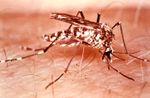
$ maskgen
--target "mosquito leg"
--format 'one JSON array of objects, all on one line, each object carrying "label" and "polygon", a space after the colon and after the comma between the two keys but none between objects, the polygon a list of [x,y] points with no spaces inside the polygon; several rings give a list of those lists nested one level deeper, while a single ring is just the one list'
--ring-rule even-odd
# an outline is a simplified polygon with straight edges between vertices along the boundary
[{"label": "mosquito leg", "polygon": [[63,73],[59,75],[56,79],[49,83],[45,88],[45,89],[49,89],[47,88],[52,85],[56,82],[61,78],[62,78],[62,76],[66,73],[67,73],[68,70],[74,57],[75,56],[73,56],[66,67]]},{"label": "mosquito leg", "polygon": [[[121,60],[125,61],[126,60],[114,54],[127,54],[123,52],[118,52],[114,51],[112,54],[113,56]],[[138,51],[134,52],[128,54],[134,54],[140,52]]]},{"label": "mosquito leg", "polygon": [[111,68],[118,73],[124,77],[133,81],[136,81],[134,79],[126,75],[119,71],[115,68],[113,66],[109,65],[110,67]]},{"label": "mosquito leg", "polygon": [[121,60],[125,61],[126,60],[118,56],[113,53],[111,53],[113,56]]},{"label": "mosquito leg", "polygon": [[[111,66],[110,62],[107,57],[104,57],[105,61],[106,60],[108,67],[109,71],[111,67],[111,69],[112,69],[124,77],[129,79],[133,81],[136,81],[134,79],[124,74],[112,66]],[[99,51],[103,56],[104,53],[103,52],[99,50]]]},{"label": "mosquito leg", "polygon": [[[44,34],[42,37],[43,40],[47,42],[52,43],[55,39],[55,38],[60,35],[58,34],[59,32],[55,33],[54,33],[50,35]],[[23,50],[30,51],[36,51],[34,52],[44,50],[46,48],[41,48],[35,49],[30,47],[24,46],[19,47]],[[61,32],[60,31],[60,33],[61,33]],[[53,43],[53,45],[54,45],[54,44]]]},{"label": "mosquito leg", "polygon": [[[50,35],[45,34],[42,36],[43,40],[47,42],[52,43],[55,39],[55,38],[60,35],[58,34],[59,32],[55,33],[54,33],[49,36]],[[44,50],[46,48],[41,48],[35,49],[30,47],[24,46],[19,47],[23,50],[30,51],[36,51],[34,52]],[[62,32],[61,30],[60,34]],[[54,45],[54,44],[53,43],[53,45]]]},{"label": "mosquito leg", "polygon": [[125,51],[125,54],[129,54],[128,55],[139,60],[141,60],[145,62],[150,62],[150,60],[141,58],[139,57],[134,56],[133,54],[129,53],[126,45],[124,36],[123,31],[122,24],[119,22],[118,22],[111,28],[113,29],[117,26],[121,27],[120,28],[122,39]]},{"label": "mosquito leg", "polygon": [[[113,56],[121,60],[125,61],[126,60],[114,54],[127,54],[123,52],[119,52],[115,51],[112,53],[111,53]],[[138,51],[134,52],[130,53],[130,54],[134,54],[140,52]]]},{"label": "mosquito leg", "polygon": [[[105,54],[106,48],[104,52],[103,53],[100,49],[99,51],[102,55],[102,59],[103,61],[106,57],[105,58],[106,55]],[[110,67],[108,63],[107,66],[108,64],[107,68],[108,66],[108,70],[110,70]],[[111,62],[109,60],[106,62]]]},{"label": "mosquito leg", "polygon": [[[39,49],[35,49],[36,51],[39,50],[38,52],[33,54],[21,57],[15,58],[8,58],[5,60],[0,60],[0,63],[3,63],[11,61],[24,60],[22,59],[28,58],[33,56],[42,54],[46,52],[47,52],[48,49],[54,45],[54,44],[58,39],[61,35],[61,32],[58,32],[56,37],[53,38],[55,38],[47,47]],[[31,49],[30,47],[29,50]]]},{"label": "mosquito leg", "polygon": [[[85,17],[82,11],[78,11],[76,15],[76,16],[80,15],[82,19],[85,19]],[[72,26],[72,23],[68,28],[69,31]]]},{"label": "mosquito leg", "polygon": [[99,23],[100,22],[100,18],[101,14],[97,13],[97,18],[96,22]]},{"label": "mosquito leg", "polygon": [[23,50],[30,51],[36,51],[34,52],[42,50],[45,48],[40,48],[36,49],[29,47],[25,46],[21,46],[22,51]]},{"label": "mosquito leg", "polygon": [[115,71],[124,77],[133,81],[136,81],[134,79],[124,74],[112,66],[110,64],[107,58],[106,58],[108,66]]},{"label": "mosquito leg", "polygon": [[[121,54],[126,54],[123,52],[119,52],[115,51],[112,53]],[[134,54],[139,52],[141,51],[137,51],[133,52],[128,53],[130,54]]]},{"label": "mosquito leg", "polygon": [[78,11],[76,15],[76,16],[80,15],[82,19],[85,19],[85,17],[82,11]]},{"label": "mosquito leg", "polygon": [[[118,52],[114,51],[112,54],[113,56],[121,60],[125,61],[126,60],[114,54],[127,54],[123,52]],[[140,52],[138,51],[134,52],[130,53],[130,54],[134,54]]]},{"label": "mosquito leg", "polygon": [[36,53],[29,55],[15,58],[8,58],[5,60],[0,60],[0,63],[3,63],[11,61],[16,61],[25,59],[33,56],[43,54],[45,52],[42,50],[40,51],[39,51]]},{"label": "mosquito leg", "polygon": [[111,28],[113,29],[117,26],[121,27],[120,28],[122,39],[124,46],[126,55],[127,54],[128,54],[127,46],[126,45],[123,32],[122,24],[119,22],[118,22]]}]

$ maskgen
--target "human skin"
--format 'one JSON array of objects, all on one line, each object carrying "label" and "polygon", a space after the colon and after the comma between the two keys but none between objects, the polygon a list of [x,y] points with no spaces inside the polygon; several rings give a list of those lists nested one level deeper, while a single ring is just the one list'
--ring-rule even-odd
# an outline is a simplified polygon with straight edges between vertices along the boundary
[{"label": "human skin", "polygon": [[[126,75],[135,79],[135,81],[129,80],[113,70],[112,69],[108,70],[106,63],[101,60],[102,55],[97,50],[86,46],[82,45],[78,47],[65,47],[55,46],[51,48],[44,54],[28,58],[21,61],[17,61],[0,64],[0,97],[7,98],[13,97],[14,98],[149,98],[150,88],[149,63],[140,61],[126,55],[115,54],[120,57],[125,59],[125,61],[113,57],[113,61],[111,65]],[[44,34],[50,34],[67,28],[70,25],[68,24],[49,19],[49,13],[34,13],[30,14],[18,13],[1,13],[0,23],[1,27],[0,33],[1,43],[0,41],[1,51],[0,58],[5,59],[9,57],[16,57],[28,55],[33,53],[32,51],[28,52],[20,49],[19,46],[29,46],[33,48],[39,48],[47,46],[50,43],[44,42],[41,36]],[[120,21],[122,22],[126,42],[129,52],[138,52],[134,55],[149,59],[149,51],[150,47],[149,44],[150,38],[149,31],[148,27],[150,22],[149,16],[148,9],[143,8],[141,11],[137,22],[134,22],[135,14],[137,8],[131,8],[117,8],[107,9],[104,11],[102,11],[101,22],[105,22],[112,26],[117,22]],[[119,51],[123,52],[122,41],[120,32],[117,28],[114,30],[115,38],[113,41],[113,45],[114,51]],[[73,56],[74,57],[70,65],[68,72],[59,80],[55,84],[51,85],[48,89],[44,89],[48,84],[59,76],[65,69],[65,68]],[[88,9],[85,12],[85,17],[91,20],[94,20],[98,9],[92,10]],[[66,13],[77,14],[73,11],[67,10]]]}]

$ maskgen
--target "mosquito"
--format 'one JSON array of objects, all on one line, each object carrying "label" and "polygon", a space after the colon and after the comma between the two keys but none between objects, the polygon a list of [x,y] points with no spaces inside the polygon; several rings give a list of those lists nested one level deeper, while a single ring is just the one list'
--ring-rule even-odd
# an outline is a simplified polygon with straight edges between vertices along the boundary
[{"label": "mosquito", "polygon": [[[78,46],[82,44],[91,47],[96,48],[102,56],[102,60],[104,60],[107,62],[108,68],[108,69],[112,69],[124,77],[130,80],[135,81],[134,79],[124,74],[112,66],[111,65],[112,60],[112,56],[122,59],[122,58],[117,57],[114,53],[112,45],[112,43],[114,39],[115,33],[114,35],[113,30],[115,27],[119,27],[121,34],[123,44],[124,48],[124,54],[126,54],[132,57],[145,62],[150,62],[150,60],[142,58],[137,57],[135,56],[131,53],[129,53],[128,49],[127,49],[124,37],[123,30],[121,22],[118,22],[112,26],[112,27],[105,23],[100,23],[100,18],[101,14],[97,13],[97,17],[96,22],[90,21],[91,20],[86,20],[84,15],[82,11],[78,11],[76,15],[72,15],[64,13],[52,13],[52,15],[51,19],[53,19],[65,22],[70,24],[68,28],[65,30],[59,31],[55,33],[48,35],[47,34],[43,35],[43,39],[48,42],[50,43],[47,47],[36,49],[35,49],[28,47],[22,47],[22,49],[27,50],[31,50],[36,52],[34,53],[26,56],[15,58],[9,58],[5,60],[1,60],[0,63],[4,63],[4,62],[21,60],[37,55],[39,55],[45,53],[52,47],[56,45],[72,47],[74,46]],[[57,78],[53,81],[48,84],[45,88],[46,89],[60,79],[67,71],[73,58],[72,58],[62,74]]]}]

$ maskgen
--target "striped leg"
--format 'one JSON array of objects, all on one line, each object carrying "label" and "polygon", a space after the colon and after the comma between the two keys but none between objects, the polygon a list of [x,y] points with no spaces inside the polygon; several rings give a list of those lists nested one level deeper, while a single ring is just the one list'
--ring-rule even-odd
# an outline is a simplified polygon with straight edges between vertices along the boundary
[{"label": "striped leg", "polygon": [[[53,33],[53,34],[49,36],[50,35],[44,34],[42,37],[44,41],[52,43],[58,35],[58,33]],[[44,50],[46,48],[41,48],[35,49],[30,47],[24,46],[19,47],[23,50],[30,51],[36,51],[34,52]],[[53,45],[54,45],[54,44],[53,43]]]},{"label": "striped leg", "polygon": [[66,31],[60,31],[56,33],[53,33],[53,34],[49,36],[50,35],[44,35],[43,37],[45,41],[50,42],[50,43],[47,47],[43,48],[35,49],[28,47],[22,47],[24,46],[20,47],[24,50],[31,51],[37,52],[36,53],[29,55],[21,57],[15,58],[8,58],[5,60],[0,60],[0,64],[1,63],[12,61],[22,60],[23,59],[28,58],[33,56],[42,54],[48,51],[48,49],[55,45],[55,44],[59,44],[61,46],[70,46],[68,47],[76,46],[80,44],[80,41],[76,39],[72,38],[72,36],[67,34],[70,34],[70,31],[68,30],[64,30]]},{"label": "striped leg", "polygon": [[21,46],[21,49],[27,51],[36,51],[34,52],[42,50],[45,48],[40,48],[36,49],[29,47],[25,46]]},{"label": "striped leg", "polygon": [[129,53],[129,52],[126,45],[123,31],[122,24],[119,22],[118,22],[111,28],[113,29],[117,26],[121,27],[120,28],[120,30],[121,34],[124,47],[125,51],[124,55],[125,54],[128,54],[129,56],[142,61],[146,62],[150,62],[150,60],[138,57],[133,55],[134,54]]},{"label": "striped leg", "polygon": [[33,53],[33,54],[21,57],[13,58],[8,58],[5,60],[0,60],[0,63],[3,63],[11,61],[24,60],[22,59],[28,58],[33,56],[42,54],[48,51],[48,49],[54,45],[54,44],[58,39],[61,35],[62,32],[58,32],[58,33],[54,35],[58,35],[56,36],[51,37],[53,38],[53,42],[52,40],[51,42],[47,47],[38,49],[34,49],[27,47],[26,48],[24,47],[21,48],[28,50],[33,50],[37,52],[35,53]]}]

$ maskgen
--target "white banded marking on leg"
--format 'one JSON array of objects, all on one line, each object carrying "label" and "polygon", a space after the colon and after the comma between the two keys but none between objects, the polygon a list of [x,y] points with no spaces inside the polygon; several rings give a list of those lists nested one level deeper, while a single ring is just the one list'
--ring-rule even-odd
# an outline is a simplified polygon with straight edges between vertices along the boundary
[{"label": "white banded marking on leg", "polygon": [[56,39],[55,35],[54,37],[51,37],[50,40],[51,42],[55,40]]},{"label": "white banded marking on leg", "polygon": [[39,55],[44,53],[44,51],[42,50],[37,53]]},{"label": "white banded marking on leg", "polygon": [[7,58],[7,60],[11,60],[10,61],[14,58]]},{"label": "white banded marking on leg", "polygon": [[23,50],[34,51],[36,50],[34,49],[29,47],[21,46],[22,51]]},{"label": "white banded marking on leg", "polygon": [[22,57],[18,57],[18,58],[15,59],[17,60],[22,60],[23,58]]},{"label": "white banded marking on leg", "polygon": [[1,60],[0,63],[5,63],[7,61],[5,60]]},{"label": "white banded marking on leg", "polygon": [[144,59],[144,62],[148,62],[148,60],[146,59]]}]

